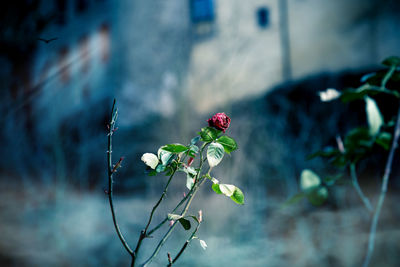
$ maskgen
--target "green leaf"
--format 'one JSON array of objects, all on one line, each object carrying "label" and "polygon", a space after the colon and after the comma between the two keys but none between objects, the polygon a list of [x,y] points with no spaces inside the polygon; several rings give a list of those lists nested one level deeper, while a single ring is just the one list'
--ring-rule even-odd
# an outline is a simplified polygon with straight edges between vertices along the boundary
[{"label": "green leaf", "polygon": [[297,203],[301,200],[306,197],[306,194],[303,192],[299,192],[301,193],[298,193],[293,196],[285,201],[282,206],[284,207],[287,206]]},{"label": "green leaf", "polygon": [[319,157],[325,157],[329,158],[341,154],[341,152],[336,148],[330,147],[326,147],[325,149],[315,152],[312,154],[307,156],[307,160],[314,159],[312,158]]},{"label": "green leaf", "polygon": [[339,168],[342,168],[346,166],[349,162],[349,161],[346,155],[342,154],[338,155],[334,158],[333,158],[331,162],[332,164],[333,165]]},{"label": "green leaf", "polygon": [[244,195],[243,193],[239,188],[235,187],[235,189],[231,197],[232,200],[236,203],[242,205],[244,204]]},{"label": "green leaf", "polygon": [[388,94],[393,95],[399,99],[400,95],[398,92],[391,90],[387,90],[387,89],[375,86],[372,86],[368,84],[364,84],[358,88],[354,89],[353,88],[349,89],[343,90],[341,95],[340,98],[344,103],[360,99],[362,99],[367,96],[371,96],[376,95],[380,93],[384,93]]},{"label": "green leaf", "polygon": [[366,82],[377,75],[377,73],[375,72],[371,73],[369,73],[362,76],[360,80],[361,83],[365,83]]},{"label": "green leaf", "polygon": [[336,174],[338,175],[324,177],[323,179],[324,183],[328,186],[330,186],[334,185],[342,176],[343,178],[343,174]]},{"label": "green leaf", "polygon": [[392,56],[387,58],[381,63],[384,65],[390,67],[395,65],[396,66],[400,66],[400,58],[395,56]]},{"label": "green leaf", "polygon": [[221,131],[211,127],[205,127],[201,129],[201,133],[200,131],[199,133],[201,137],[201,140],[204,142],[210,142],[217,139],[218,135],[222,132]]},{"label": "green leaf", "polygon": [[229,153],[237,149],[237,145],[236,141],[232,138],[227,136],[221,136],[221,137],[217,139],[217,142],[223,146],[226,153],[227,151],[228,155]]},{"label": "green leaf", "polygon": [[383,124],[383,118],[376,103],[372,98],[368,97],[365,98],[366,104],[367,121],[368,120],[370,134],[373,136],[377,134]]},{"label": "green leaf", "polygon": [[195,145],[200,139],[200,136],[195,136],[197,137],[192,138],[190,143],[191,145]]},{"label": "green leaf", "polygon": [[155,169],[157,173],[161,173],[161,172],[165,171],[166,167],[165,165],[161,164],[160,164],[155,168],[157,169]]},{"label": "green leaf", "polygon": [[191,224],[190,221],[182,217],[183,218],[178,219],[178,220],[185,230],[189,230],[191,228]]},{"label": "green leaf", "polygon": [[160,147],[157,153],[158,157],[163,165],[166,166],[170,161],[171,158],[172,160],[173,154],[173,153],[167,151],[161,148]]},{"label": "green leaf", "polygon": [[161,148],[161,149],[172,153],[178,153],[185,152],[190,149],[188,148],[190,147],[185,146],[181,144],[169,144],[162,147]]},{"label": "green leaf", "polygon": [[302,171],[300,181],[300,186],[303,191],[310,191],[316,188],[317,187],[321,184],[321,180],[317,174],[316,174],[312,171],[308,169],[306,169]]},{"label": "green leaf", "polygon": [[310,202],[312,204],[316,206],[320,206],[321,205],[327,200],[328,196],[328,191],[326,187],[318,187],[314,189],[307,193],[307,198]]},{"label": "green leaf", "polygon": [[212,168],[216,166],[220,163],[223,158],[224,154],[224,148],[221,144],[213,142],[208,146],[207,153],[207,159],[210,167]]},{"label": "green leaf", "polygon": [[191,157],[195,157],[198,152],[199,154],[199,147],[195,145],[190,145],[190,150],[189,148],[188,155]]},{"label": "green leaf", "polygon": [[391,144],[392,138],[392,134],[387,132],[381,132],[377,137],[375,141],[375,142],[386,150],[389,150]]},{"label": "green leaf", "polygon": [[157,175],[157,171],[152,169],[149,167],[147,168],[149,169],[144,172],[149,176],[156,176]]},{"label": "green leaf", "polygon": [[218,194],[222,194],[222,193],[219,187],[219,184],[216,183],[215,182],[212,186],[213,191]]},{"label": "green leaf", "polygon": [[234,185],[226,184],[220,184],[219,187],[220,191],[225,195],[229,197],[231,197],[233,194],[236,188]]}]

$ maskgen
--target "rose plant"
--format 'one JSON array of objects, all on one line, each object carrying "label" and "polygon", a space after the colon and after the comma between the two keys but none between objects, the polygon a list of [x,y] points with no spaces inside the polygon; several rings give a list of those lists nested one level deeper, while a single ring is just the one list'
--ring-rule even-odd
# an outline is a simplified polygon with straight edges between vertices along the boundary
[{"label": "rose plant", "polygon": [[[366,209],[371,213],[371,224],[367,252],[362,266],[367,267],[370,262],[374,248],[375,236],[380,214],[386,194],[393,161],[394,153],[398,145],[400,134],[400,95],[399,88],[396,88],[400,81],[400,57],[389,57],[381,63],[385,67],[377,72],[364,75],[361,79],[362,85],[357,88],[352,88],[346,89],[340,92],[335,89],[331,88],[319,93],[321,101],[325,102],[339,99],[345,103],[353,101],[360,100],[365,102],[365,110],[368,127],[363,126],[354,128],[347,133],[343,140],[338,134],[336,137],[336,147],[327,147],[320,151],[318,151],[308,157],[310,159],[317,157],[323,157],[338,170],[336,175],[322,178],[310,169],[303,170],[300,176],[300,184],[301,192],[287,200],[285,204],[292,204],[306,197],[313,205],[321,205],[329,198],[329,188],[335,186],[345,175],[346,169],[349,173],[351,183]],[[369,158],[375,149],[380,149],[384,151],[388,151],[388,156],[383,173],[381,189],[377,204],[374,208],[370,201],[364,193],[359,184],[356,170],[357,166],[360,162]],[[386,95],[394,99],[398,110],[396,117],[385,119],[373,97],[381,94]]]},{"label": "rose plant", "polygon": [[[198,190],[207,180],[211,182],[211,188],[215,193],[225,195],[238,204],[244,204],[244,194],[236,185],[220,183],[212,174],[212,170],[222,161],[225,153],[229,154],[238,148],[236,141],[224,133],[229,127],[231,119],[224,113],[217,113],[208,120],[209,126],[201,129],[197,136],[191,139],[189,143],[185,145],[177,143],[164,145],[158,149],[157,153],[143,153],[141,159],[147,167],[147,173],[151,176],[159,174],[170,176],[159,199],[152,209],[148,221],[139,236],[135,249],[132,249],[125,239],[118,225],[113,203],[113,176],[117,169],[121,166],[122,158],[113,166],[112,161],[112,137],[116,129],[115,124],[118,115],[114,100],[111,115],[111,119],[108,125],[108,149],[107,153],[108,163],[108,178],[109,186],[107,192],[115,230],[123,246],[131,257],[131,266],[136,266],[139,252],[143,241],[168,222],[169,228],[151,254],[140,266],[148,266],[157,255],[175,228],[179,223],[186,231],[193,230],[175,257],[167,254],[168,266],[172,266],[179,258],[192,240],[198,239],[202,248],[206,250],[207,246],[205,241],[198,238],[196,234],[203,220],[203,214],[201,210],[195,215],[189,213],[190,206]],[[150,228],[154,213],[165,197],[172,178],[179,172],[184,173],[186,177],[186,186],[188,191],[165,218],[154,227]],[[192,227],[193,222],[196,226]]]}]

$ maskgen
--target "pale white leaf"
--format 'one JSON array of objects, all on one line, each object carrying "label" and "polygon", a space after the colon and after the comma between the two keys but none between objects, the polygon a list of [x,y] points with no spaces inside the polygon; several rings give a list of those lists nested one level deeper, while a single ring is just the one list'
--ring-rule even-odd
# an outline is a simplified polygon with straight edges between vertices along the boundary
[{"label": "pale white leaf", "polygon": [[314,188],[320,185],[321,183],[321,181],[318,175],[316,175],[313,171],[306,169],[302,171],[300,181],[300,186],[302,190],[309,190]]},{"label": "pale white leaf", "polygon": [[214,142],[209,145],[207,151],[207,159],[210,167],[212,168],[216,166],[220,163],[223,158],[225,152],[223,147],[221,144],[217,143]]},{"label": "pale white leaf", "polygon": [[229,197],[231,197],[233,194],[236,188],[236,186],[228,184],[220,184],[219,187],[220,191],[225,195]]},{"label": "pale white leaf", "polygon": [[367,118],[369,126],[369,130],[371,135],[376,135],[379,131],[383,123],[383,118],[376,103],[372,98],[368,97],[365,98],[366,104],[366,108]]},{"label": "pale white leaf", "polygon": [[219,184],[219,182],[216,178],[212,177],[211,180],[214,184]]},{"label": "pale white leaf", "polygon": [[151,153],[146,153],[142,155],[141,160],[148,166],[153,169],[155,169],[157,166],[159,162],[158,158],[155,154]]},{"label": "pale white leaf", "polygon": [[172,221],[170,220],[172,220],[176,221],[182,218],[182,216],[177,214],[170,214],[172,213],[168,214],[168,220]]},{"label": "pale white leaf", "polygon": [[188,174],[187,175],[186,187],[190,190],[191,190],[194,184],[195,178],[194,178]]},{"label": "pale white leaf", "polygon": [[207,246],[206,242],[203,240],[201,240],[199,239],[200,244],[203,249],[206,250]]},{"label": "pale white leaf", "polygon": [[325,90],[327,91],[321,91],[319,92],[320,100],[324,102],[326,102],[331,101],[340,97],[341,93],[335,89],[331,88],[329,88]]},{"label": "pale white leaf", "polygon": [[158,157],[163,165],[166,165],[169,160],[172,156],[173,154],[169,152],[164,150],[161,148],[159,148],[158,153],[157,152],[158,156]]}]

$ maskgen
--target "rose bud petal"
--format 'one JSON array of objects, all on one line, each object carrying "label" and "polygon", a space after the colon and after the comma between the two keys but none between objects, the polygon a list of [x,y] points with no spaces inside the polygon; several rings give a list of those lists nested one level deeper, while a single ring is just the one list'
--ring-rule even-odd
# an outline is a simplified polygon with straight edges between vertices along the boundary
[{"label": "rose bud petal", "polygon": [[190,157],[188,161],[187,166],[191,166],[192,162],[193,164],[194,158],[192,157]]},{"label": "rose bud petal", "polygon": [[226,130],[229,126],[231,119],[224,113],[216,113],[212,118],[208,119],[208,123],[210,127],[213,127],[224,132],[224,134]]}]

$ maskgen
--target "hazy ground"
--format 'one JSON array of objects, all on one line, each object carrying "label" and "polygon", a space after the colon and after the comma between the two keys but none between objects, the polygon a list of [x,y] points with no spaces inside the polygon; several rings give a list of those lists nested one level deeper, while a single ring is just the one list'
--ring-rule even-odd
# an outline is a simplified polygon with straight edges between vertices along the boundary
[{"label": "hazy ground", "polygon": [[[315,208],[304,202],[285,209],[280,209],[284,198],[278,197],[264,198],[260,202],[251,197],[252,192],[247,192],[246,205],[238,206],[228,199],[211,193],[210,186],[206,183],[193,205],[192,214],[196,214],[200,207],[204,213],[204,222],[197,235],[208,243],[208,249],[204,251],[195,239],[176,266],[359,266],[364,255],[370,219],[367,211],[363,208],[350,187],[343,187],[337,192],[343,200],[337,208],[327,207]],[[44,188],[30,193],[14,188],[2,186],[0,196],[1,200],[0,219],[0,259],[3,266],[128,266],[129,258],[120,244],[113,228],[107,200],[103,192],[80,193],[68,190],[60,191],[55,194],[53,188]],[[371,266],[399,266],[400,234],[398,223],[400,212],[396,204],[400,199],[397,195],[389,194],[381,218],[377,236],[376,249]],[[116,206],[121,227],[128,240],[133,246],[152,206],[156,201],[156,195],[146,198],[135,196],[116,197]],[[183,243],[187,234],[179,227],[152,265],[154,266],[167,264],[166,252],[176,253]],[[174,205],[179,197],[175,195],[169,195],[155,219],[160,220],[167,212],[165,208]],[[147,239],[143,247],[142,256],[147,256],[157,240],[157,234],[153,240]],[[166,232],[163,227],[161,233]]]}]

